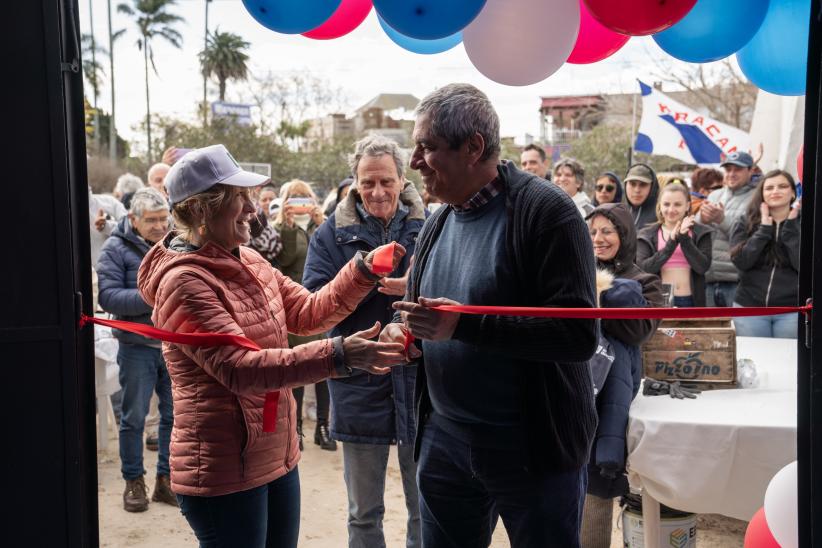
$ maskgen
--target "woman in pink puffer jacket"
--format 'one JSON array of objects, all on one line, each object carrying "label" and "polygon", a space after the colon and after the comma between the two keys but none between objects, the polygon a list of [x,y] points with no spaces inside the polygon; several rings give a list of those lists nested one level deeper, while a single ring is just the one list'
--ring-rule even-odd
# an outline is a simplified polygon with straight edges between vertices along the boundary
[{"label": "woman in pink puffer jacket", "polygon": [[[255,351],[234,346],[202,347],[163,343],[163,353],[172,381],[174,413],[170,463],[172,489],[201,546],[286,547],[297,545],[300,499],[297,465],[299,458],[294,401],[290,388],[349,374],[354,367],[376,374],[386,373],[391,365],[405,362],[402,345],[369,341],[379,333],[379,325],[346,338],[325,339],[288,349],[287,333],[306,335],[324,332],[346,317],[373,288],[379,277],[371,272],[372,255],[355,257],[324,289],[312,294],[279,272],[247,246],[255,210],[250,193],[269,179],[242,170],[222,144],[191,151],[173,166],[165,181],[178,231],[167,236],[144,257],[137,280],[143,298],[154,308],[152,319],[158,328],[185,333],[209,332],[242,335],[257,343],[263,350]],[[266,393],[279,391],[274,431],[264,431],[263,418]],[[396,264],[405,252],[398,245],[394,259]]]}]

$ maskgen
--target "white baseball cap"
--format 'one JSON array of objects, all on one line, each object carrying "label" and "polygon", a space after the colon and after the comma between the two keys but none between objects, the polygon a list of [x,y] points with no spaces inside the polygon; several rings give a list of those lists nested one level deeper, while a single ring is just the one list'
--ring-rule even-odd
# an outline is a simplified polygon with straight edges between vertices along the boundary
[{"label": "white baseball cap", "polygon": [[269,177],[243,170],[224,145],[219,144],[189,151],[172,166],[165,179],[165,185],[170,204],[173,206],[192,196],[203,192],[218,184],[241,187],[254,187],[262,185],[270,181]]}]

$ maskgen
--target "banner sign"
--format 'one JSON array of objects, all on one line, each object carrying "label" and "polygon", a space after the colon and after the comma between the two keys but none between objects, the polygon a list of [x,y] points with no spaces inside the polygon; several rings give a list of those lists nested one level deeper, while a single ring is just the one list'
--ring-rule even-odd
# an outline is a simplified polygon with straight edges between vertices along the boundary
[{"label": "banner sign", "polygon": [[704,165],[713,165],[720,164],[725,155],[738,151],[751,152],[750,135],[741,130],[708,117],[674,100],[657,90],[639,81],[642,95],[642,115],[634,147],[635,151],[651,154],[671,156],[689,164]]}]

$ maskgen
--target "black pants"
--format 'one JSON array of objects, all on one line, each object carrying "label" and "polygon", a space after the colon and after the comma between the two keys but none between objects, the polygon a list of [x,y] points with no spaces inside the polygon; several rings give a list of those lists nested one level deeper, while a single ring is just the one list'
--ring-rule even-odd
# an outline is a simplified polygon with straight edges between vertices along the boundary
[{"label": "black pants", "polygon": [[220,496],[208,497],[176,495],[182,513],[195,533],[201,548],[296,548],[299,536],[300,510],[300,488],[298,472],[296,468],[284,476],[267,484],[244,491]]},{"label": "black pants", "polygon": [[[317,422],[327,424],[329,416],[330,397],[326,381],[322,381],[315,384],[316,397],[317,401]],[[296,412],[298,421],[301,421],[302,415],[303,400],[304,394],[304,387],[293,388],[293,394],[297,404],[297,408]]]}]

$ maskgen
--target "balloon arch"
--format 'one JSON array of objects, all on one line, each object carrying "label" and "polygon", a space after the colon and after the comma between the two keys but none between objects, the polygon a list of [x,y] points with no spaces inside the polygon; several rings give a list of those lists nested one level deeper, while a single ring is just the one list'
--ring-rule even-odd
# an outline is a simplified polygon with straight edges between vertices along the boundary
[{"label": "balloon arch", "polygon": [[255,20],[272,31],[322,40],[338,38],[356,29],[374,8],[385,33],[398,46],[417,54],[436,54],[452,48],[462,41],[471,63],[489,79],[507,85],[530,85],[548,78],[565,63],[586,64],[598,62],[617,52],[633,36],[651,36],[662,49],[676,59],[697,63],[716,61],[735,54],[741,70],[750,81],[763,90],[780,95],[804,95],[805,87],[811,0],[590,0],[462,0],[456,3],[437,0],[243,0],[243,4]]}]

